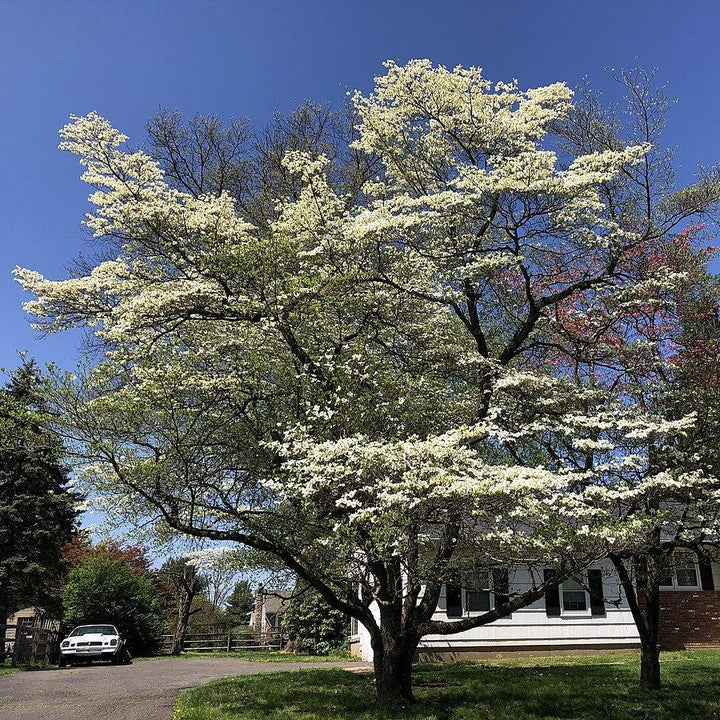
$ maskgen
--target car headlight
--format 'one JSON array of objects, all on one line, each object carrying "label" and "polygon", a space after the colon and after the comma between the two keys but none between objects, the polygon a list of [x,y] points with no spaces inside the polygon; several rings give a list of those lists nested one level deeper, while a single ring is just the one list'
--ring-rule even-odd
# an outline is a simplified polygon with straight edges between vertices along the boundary
[{"label": "car headlight", "polygon": [[70,644],[69,641],[66,640],[61,643],[61,647],[65,648],[69,647]]},{"label": "car headlight", "polygon": [[116,646],[118,641],[116,640],[118,639],[114,638],[110,640],[110,645],[112,646]]}]

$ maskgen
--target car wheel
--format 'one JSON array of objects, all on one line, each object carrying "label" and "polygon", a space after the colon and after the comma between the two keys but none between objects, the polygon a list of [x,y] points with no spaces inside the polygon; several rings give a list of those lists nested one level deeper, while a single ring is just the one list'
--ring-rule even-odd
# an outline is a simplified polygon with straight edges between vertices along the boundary
[{"label": "car wheel", "polygon": [[66,667],[67,663],[67,658],[61,655],[58,661],[58,668],[62,668]]}]

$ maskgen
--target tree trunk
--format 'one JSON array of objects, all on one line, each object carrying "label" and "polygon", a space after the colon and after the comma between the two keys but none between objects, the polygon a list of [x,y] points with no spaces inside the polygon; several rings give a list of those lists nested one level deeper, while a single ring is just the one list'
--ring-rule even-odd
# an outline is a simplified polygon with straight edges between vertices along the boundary
[{"label": "tree trunk", "polygon": [[7,623],[8,611],[7,605],[4,601],[0,601],[0,660],[4,660],[5,647],[6,643],[6,631],[5,624]]},{"label": "tree trunk", "polygon": [[642,688],[650,690],[659,690],[661,687],[661,682],[659,656],[659,649],[656,642],[647,642],[641,639],[641,659],[640,682]]},{"label": "tree trunk", "polygon": [[659,624],[660,602],[658,581],[653,581],[656,573],[652,572],[645,585],[641,607],[645,622],[644,632],[640,632],[641,644],[641,663],[640,684],[644,689],[659,690],[661,686],[659,655]]},{"label": "tree trunk", "polygon": [[617,571],[636,625],[641,643],[641,661],[640,684],[644,689],[657,690],[661,689],[661,682],[659,658],[659,629],[660,597],[659,586],[661,570],[666,559],[646,556],[636,556],[633,560],[636,582],[632,581],[627,569],[620,558],[611,554],[610,557]]},{"label": "tree trunk", "polygon": [[379,633],[372,639],[374,670],[377,696],[381,704],[389,706],[400,706],[415,702],[412,690],[412,664],[419,640],[405,639],[399,640],[381,629]]},{"label": "tree trunk", "polygon": [[192,597],[182,590],[178,603],[178,615],[173,635],[171,654],[175,655],[179,655],[182,651],[191,613]]}]

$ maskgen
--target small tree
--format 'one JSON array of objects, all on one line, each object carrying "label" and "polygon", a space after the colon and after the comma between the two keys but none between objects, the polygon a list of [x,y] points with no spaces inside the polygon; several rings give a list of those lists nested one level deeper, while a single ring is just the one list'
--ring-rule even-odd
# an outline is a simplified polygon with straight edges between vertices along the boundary
[{"label": "small tree", "polygon": [[191,616],[195,613],[200,612],[201,607],[194,603],[202,593],[206,591],[208,584],[207,578],[199,572],[197,568],[182,558],[171,558],[164,563],[159,572],[159,576],[166,584],[169,589],[171,600],[176,606],[175,612],[171,614],[173,630],[171,653],[177,655],[182,651]]},{"label": "small tree", "polygon": [[317,655],[327,655],[334,651],[347,649],[349,630],[349,619],[345,614],[332,607],[315,591],[310,587],[296,588],[295,594],[283,603],[281,611],[281,622],[290,642],[289,647],[294,651]]},{"label": "small tree", "polygon": [[229,617],[234,625],[248,625],[249,621],[249,616],[254,606],[255,600],[255,594],[247,580],[241,580],[236,583],[226,602],[226,610]]},{"label": "small tree", "polygon": [[69,573],[66,584],[63,588],[64,622],[67,626],[107,622],[115,625],[128,642],[131,651],[135,654],[146,654],[156,649],[159,643],[163,624],[163,602],[156,586],[149,577],[135,573],[127,562],[99,557],[91,557],[81,563]]}]

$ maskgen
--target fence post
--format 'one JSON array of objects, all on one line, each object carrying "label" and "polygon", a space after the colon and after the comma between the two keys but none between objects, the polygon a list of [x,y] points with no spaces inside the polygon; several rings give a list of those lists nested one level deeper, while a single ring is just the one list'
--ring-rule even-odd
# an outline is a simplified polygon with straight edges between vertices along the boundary
[{"label": "fence post", "polygon": [[226,650],[229,654],[230,653],[232,649],[232,633],[230,630],[228,633],[227,640],[227,645]]},{"label": "fence post", "polygon": [[21,661],[22,657],[23,646],[25,642],[24,634],[20,632],[21,626],[19,622],[15,625],[14,636],[13,653],[11,663],[13,667],[17,666]]}]

